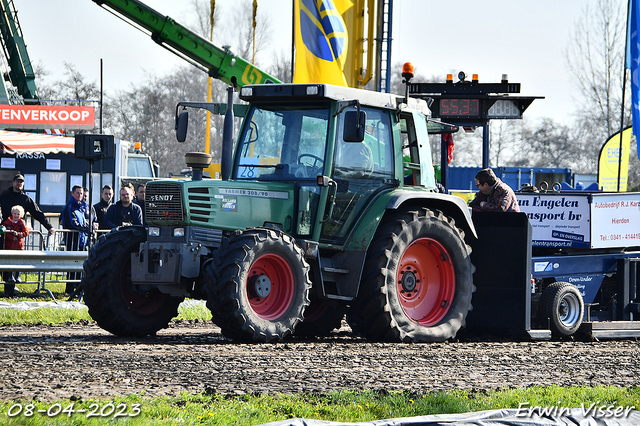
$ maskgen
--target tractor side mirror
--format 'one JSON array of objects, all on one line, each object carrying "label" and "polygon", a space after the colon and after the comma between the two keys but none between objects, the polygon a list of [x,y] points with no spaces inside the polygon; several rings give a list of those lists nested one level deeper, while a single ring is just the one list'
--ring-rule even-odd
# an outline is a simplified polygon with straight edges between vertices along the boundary
[{"label": "tractor side mirror", "polygon": [[366,117],[366,112],[359,110],[357,111],[349,111],[345,112],[345,116],[343,134],[343,140],[346,142],[361,142],[364,140]]},{"label": "tractor side mirror", "polygon": [[176,123],[175,127],[176,131],[176,135],[178,142],[185,142],[187,134],[188,124],[188,111],[183,111],[176,117]]}]

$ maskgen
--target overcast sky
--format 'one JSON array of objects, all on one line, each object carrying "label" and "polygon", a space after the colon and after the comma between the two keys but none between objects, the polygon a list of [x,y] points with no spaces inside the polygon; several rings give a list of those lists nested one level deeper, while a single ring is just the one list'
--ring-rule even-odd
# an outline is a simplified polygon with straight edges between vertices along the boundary
[{"label": "overcast sky", "polygon": [[[498,82],[503,74],[508,74],[509,81],[522,83],[522,95],[545,96],[545,100],[536,100],[524,115],[531,118],[549,117],[568,124],[573,110],[573,86],[564,54],[577,21],[587,4],[594,5],[597,0],[394,0],[392,63],[411,61],[421,75],[444,75],[448,72],[464,70],[467,74],[478,73],[481,82]],[[148,37],[89,0],[14,0],[31,60],[42,65],[51,72],[50,80],[63,80],[64,62],[72,63],[89,81],[99,82],[99,61],[104,60],[104,86],[107,94],[122,89],[129,89],[147,74],[166,75],[184,61],[157,45]],[[258,0],[258,13],[267,15],[273,24],[272,52],[289,53],[291,40],[291,2],[283,0]],[[145,0],[147,5],[185,25],[194,21],[190,0]],[[216,6],[230,11],[239,0],[217,0]],[[228,43],[222,35],[214,40],[214,44],[221,46]]]}]

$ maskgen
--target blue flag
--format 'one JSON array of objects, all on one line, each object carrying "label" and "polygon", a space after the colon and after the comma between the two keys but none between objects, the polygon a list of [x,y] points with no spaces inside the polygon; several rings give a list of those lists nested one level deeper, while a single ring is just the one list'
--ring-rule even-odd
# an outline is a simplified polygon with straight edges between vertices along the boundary
[{"label": "blue flag", "polygon": [[638,38],[638,30],[640,19],[640,0],[630,0],[629,3],[630,10],[629,11],[628,47],[627,60],[627,66],[631,71],[631,78],[633,133],[636,137],[638,145],[639,158],[640,156],[640,86],[639,82],[640,78],[639,72],[640,54],[640,46]]}]

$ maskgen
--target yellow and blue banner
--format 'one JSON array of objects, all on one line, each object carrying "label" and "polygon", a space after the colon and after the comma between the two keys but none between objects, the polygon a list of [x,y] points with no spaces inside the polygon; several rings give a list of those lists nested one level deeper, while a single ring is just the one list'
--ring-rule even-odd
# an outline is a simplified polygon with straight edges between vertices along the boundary
[{"label": "yellow and blue banner", "polygon": [[342,14],[354,4],[349,0],[295,0],[295,62],[294,83],[326,83],[344,86],[348,86],[343,71],[347,55],[348,37],[347,29]]},{"label": "yellow and blue banner", "polygon": [[[629,157],[632,129],[629,127],[622,132],[622,144],[620,141],[620,131],[611,136],[603,145],[600,152],[598,168],[598,183],[602,191],[607,192],[627,191],[627,187],[629,168]],[[620,151],[622,148],[622,156]]]}]

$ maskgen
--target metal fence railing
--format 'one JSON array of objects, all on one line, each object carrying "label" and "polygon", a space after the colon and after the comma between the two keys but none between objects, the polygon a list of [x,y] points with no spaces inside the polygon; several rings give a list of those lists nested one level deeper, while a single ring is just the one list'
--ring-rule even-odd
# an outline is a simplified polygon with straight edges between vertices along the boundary
[{"label": "metal fence railing", "polygon": [[[2,284],[6,283],[10,273],[17,277],[16,282],[22,285],[37,284],[34,295],[45,295],[55,300],[51,291],[47,288],[47,284],[58,283],[73,283],[75,287],[81,280],[83,271],[82,266],[87,256],[88,235],[83,237],[81,231],[64,229],[56,229],[55,233],[51,235],[45,230],[30,230],[29,236],[25,240],[25,250],[0,250],[0,271],[2,275]],[[96,231],[92,237],[93,242],[99,234],[109,232],[108,231]]]}]

